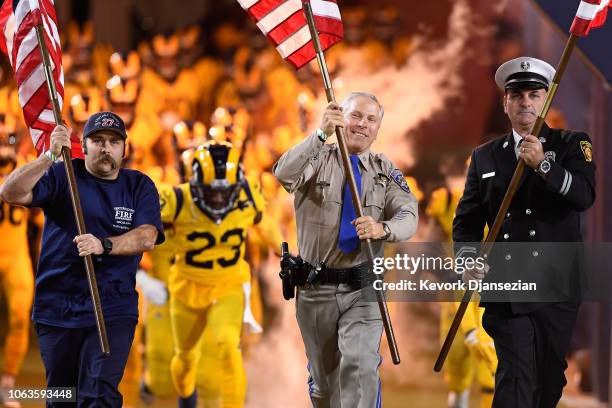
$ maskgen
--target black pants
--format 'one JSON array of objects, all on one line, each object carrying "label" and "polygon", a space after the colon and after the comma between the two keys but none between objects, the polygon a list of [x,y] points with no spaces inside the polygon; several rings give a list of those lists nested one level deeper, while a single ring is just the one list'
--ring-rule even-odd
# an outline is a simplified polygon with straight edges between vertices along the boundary
[{"label": "black pants", "polygon": [[132,343],[136,324],[136,319],[118,319],[106,323],[107,334],[111,353],[109,357],[104,357],[101,352],[99,339],[96,327],[80,328],[64,328],[37,323],[35,326],[40,346],[41,357],[45,366],[47,387],[75,387],[77,396],[77,402],[47,402],[46,406],[56,408],[63,407],[96,408],[107,407],[120,408],[122,404],[122,397],[118,390],[118,385],[122,377]]},{"label": "black pants", "polygon": [[495,390],[493,408],[556,408],[566,382],[564,372],[567,367],[565,359],[572,333],[575,324],[578,306],[570,303],[557,303],[527,314],[516,315],[512,313],[508,304],[491,304],[486,307],[483,319],[483,326],[489,335],[493,338],[499,362],[495,380]]}]

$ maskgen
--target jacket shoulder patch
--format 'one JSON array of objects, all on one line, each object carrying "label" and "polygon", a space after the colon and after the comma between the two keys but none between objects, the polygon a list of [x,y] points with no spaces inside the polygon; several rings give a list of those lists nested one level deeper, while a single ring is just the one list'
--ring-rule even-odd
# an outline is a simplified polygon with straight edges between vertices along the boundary
[{"label": "jacket shoulder patch", "polygon": [[388,177],[396,183],[400,188],[408,193],[412,192],[411,191],[402,173],[399,169],[393,169],[389,172]]},{"label": "jacket shoulder patch", "polygon": [[588,141],[582,140],[584,141],[580,141],[580,146],[586,162],[592,162],[592,146],[590,142]]}]

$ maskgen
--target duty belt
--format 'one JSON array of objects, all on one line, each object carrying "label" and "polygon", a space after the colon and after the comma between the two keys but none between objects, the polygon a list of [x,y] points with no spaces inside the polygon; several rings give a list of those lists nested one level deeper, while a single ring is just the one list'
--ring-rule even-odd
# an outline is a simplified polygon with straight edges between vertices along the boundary
[{"label": "duty belt", "polygon": [[[370,263],[366,262],[354,267],[338,269],[328,268],[323,265],[318,271],[312,283],[329,284],[340,284],[359,285],[363,282],[370,281],[366,278],[371,272]],[[296,274],[292,278],[293,283],[298,286],[306,284],[308,277],[316,267],[306,263],[304,263],[304,267]]]}]

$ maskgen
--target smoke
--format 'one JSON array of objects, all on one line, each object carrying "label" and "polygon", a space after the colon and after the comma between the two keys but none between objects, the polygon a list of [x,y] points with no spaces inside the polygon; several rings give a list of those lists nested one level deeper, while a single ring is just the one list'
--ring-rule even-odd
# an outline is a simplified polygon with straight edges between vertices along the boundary
[{"label": "smoke", "polygon": [[[471,40],[478,34],[472,19],[473,12],[470,8],[467,0],[457,0],[449,17],[448,35],[446,41],[429,42],[425,36],[419,35],[412,39],[414,46],[405,64],[398,68],[390,61],[380,57],[378,64],[370,58],[371,53],[366,53],[354,48],[347,50],[341,57],[342,70],[334,79],[334,88],[339,102],[351,91],[367,91],[376,95],[385,108],[385,116],[377,139],[372,147],[372,151],[383,152],[397,166],[404,169],[411,168],[415,162],[413,142],[410,135],[421,124],[435,114],[447,108],[449,101],[460,96],[463,85],[459,70],[468,58],[474,58],[468,47]],[[318,121],[326,104],[324,94],[321,94],[317,106],[321,107],[319,114],[314,116]]]},{"label": "smoke", "polygon": [[267,286],[266,292],[261,294],[267,301],[268,305],[280,312],[276,324],[265,332],[262,341],[253,347],[246,364],[248,387],[246,408],[274,407],[305,407],[309,406],[307,379],[308,377],[306,356],[295,317],[295,301],[285,301],[282,297],[282,292],[280,280],[277,276],[279,265],[278,257],[270,256],[264,268]]}]

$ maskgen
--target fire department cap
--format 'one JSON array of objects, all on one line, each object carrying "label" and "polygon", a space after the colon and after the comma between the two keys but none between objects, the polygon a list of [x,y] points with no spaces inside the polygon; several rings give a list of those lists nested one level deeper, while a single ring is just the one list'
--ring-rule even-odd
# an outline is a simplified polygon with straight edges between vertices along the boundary
[{"label": "fire department cap", "polygon": [[495,74],[495,82],[501,90],[514,89],[537,89],[544,88],[548,89],[551,83],[555,73],[555,69],[549,64],[539,59],[530,57],[520,57],[506,62],[499,67]]}]

